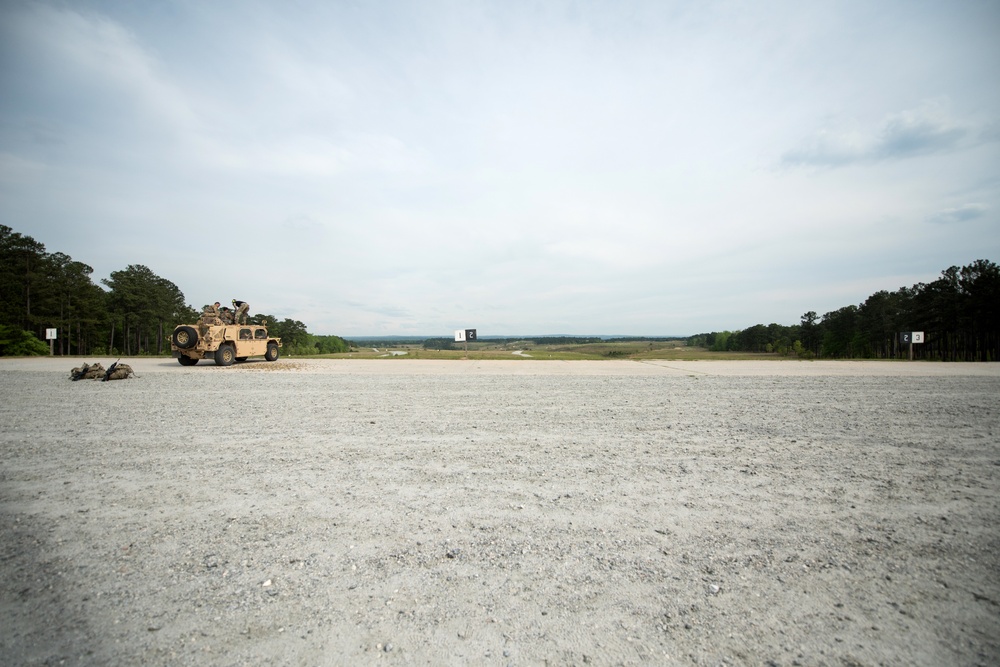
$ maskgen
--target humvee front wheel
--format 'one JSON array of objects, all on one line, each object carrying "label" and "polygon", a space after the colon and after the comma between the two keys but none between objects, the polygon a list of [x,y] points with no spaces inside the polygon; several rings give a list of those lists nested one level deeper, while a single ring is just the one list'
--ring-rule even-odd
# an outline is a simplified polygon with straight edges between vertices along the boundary
[{"label": "humvee front wheel", "polygon": [[195,346],[198,340],[198,335],[197,330],[189,326],[179,326],[174,332],[172,337],[174,345],[181,349],[188,349]]},{"label": "humvee front wheel", "polygon": [[194,358],[189,357],[181,354],[178,358],[179,363],[184,366],[192,366],[197,364],[199,360]]},{"label": "humvee front wheel", "polygon": [[268,361],[276,361],[279,356],[279,349],[277,344],[273,342],[268,342],[265,358]]},{"label": "humvee front wheel", "polygon": [[229,366],[233,364],[235,360],[235,349],[230,345],[222,345],[215,351],[215,363],[220,366]]}]

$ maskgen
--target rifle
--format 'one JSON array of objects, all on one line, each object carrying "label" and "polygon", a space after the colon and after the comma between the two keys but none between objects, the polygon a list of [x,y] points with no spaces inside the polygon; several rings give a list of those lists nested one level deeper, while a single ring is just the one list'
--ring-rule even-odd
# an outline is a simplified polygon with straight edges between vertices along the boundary
[{"label": "rifle", "polygon": [[84,363],[82,367],[71,377],[72,381],[77,381],[83,378],[89,369],[89,364]]},{"label": "rifle", "polygon": [[111,364],[105,373],[104,378],[103,376],[102,381],[106,381],[109,380],[111,375],[116,368],[120,361],[120,357],[117,361]]}]

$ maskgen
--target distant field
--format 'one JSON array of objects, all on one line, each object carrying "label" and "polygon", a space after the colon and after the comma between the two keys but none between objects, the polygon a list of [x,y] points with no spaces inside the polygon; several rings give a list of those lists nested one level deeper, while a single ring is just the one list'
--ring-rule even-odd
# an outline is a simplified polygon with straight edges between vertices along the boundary
[{"label": "distant field", "polygon": [[500,359],[571,360],[629,359],[646,360],[653,359],[676,360],[740,360],[781,359],[786,358],[773,354],[730,352],[713,352],[701,347],[687,347],[682,339],[662,341],[636,341],[626,342],[612,341],[582,344],[538,345],[529,342],[522,345],[481,342],[469,344],[467,354],[464,349],[448,350],[428,350],[419,345],[400,345],[388,347],[365,347],[346,353],[311,356],[307,358],[356,358],[371,359],[375,358],[461,359],[495,360]]}]

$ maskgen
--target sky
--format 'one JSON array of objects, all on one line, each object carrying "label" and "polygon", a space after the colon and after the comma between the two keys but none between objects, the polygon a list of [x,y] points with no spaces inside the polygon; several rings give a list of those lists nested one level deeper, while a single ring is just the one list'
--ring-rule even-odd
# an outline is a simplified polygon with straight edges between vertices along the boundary
[{"label": "sky", "polygon": [[986,1],[693,2],[651,1],[293,1],[5,2],[0,3],[0,223],[93,267],[95,282],[136,263],[177,284],[191,306],[242,299],[256,312],[303,321],[312,334],[450,336],[455,329],[476,328],[480,336],[541,334],[678,335],[798,322],[805,311],[827,312],[861,302],[875,292],[932,281],[947,267],[1000,258],[1000,2]]}]

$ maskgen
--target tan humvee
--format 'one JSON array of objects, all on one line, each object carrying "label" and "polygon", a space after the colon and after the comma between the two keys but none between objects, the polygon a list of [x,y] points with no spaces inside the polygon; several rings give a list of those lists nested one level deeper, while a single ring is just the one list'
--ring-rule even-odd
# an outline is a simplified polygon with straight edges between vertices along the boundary
[{"label": "tan humvee", "polygon": [[265,326],[253,324],[227,324],[220,318],[218,310],[210,306],[203,313],[196,325],[178,325],[171,336],[171,348],[174,356],[182,365],[189,366],[197,364],[200,359],[212,357],[217,365],[224,366],[232,365],[236,361],[244,361],[249,357],[262,356],[268,361],[278,360],[281,343],[280,338],[269,337]]}]

